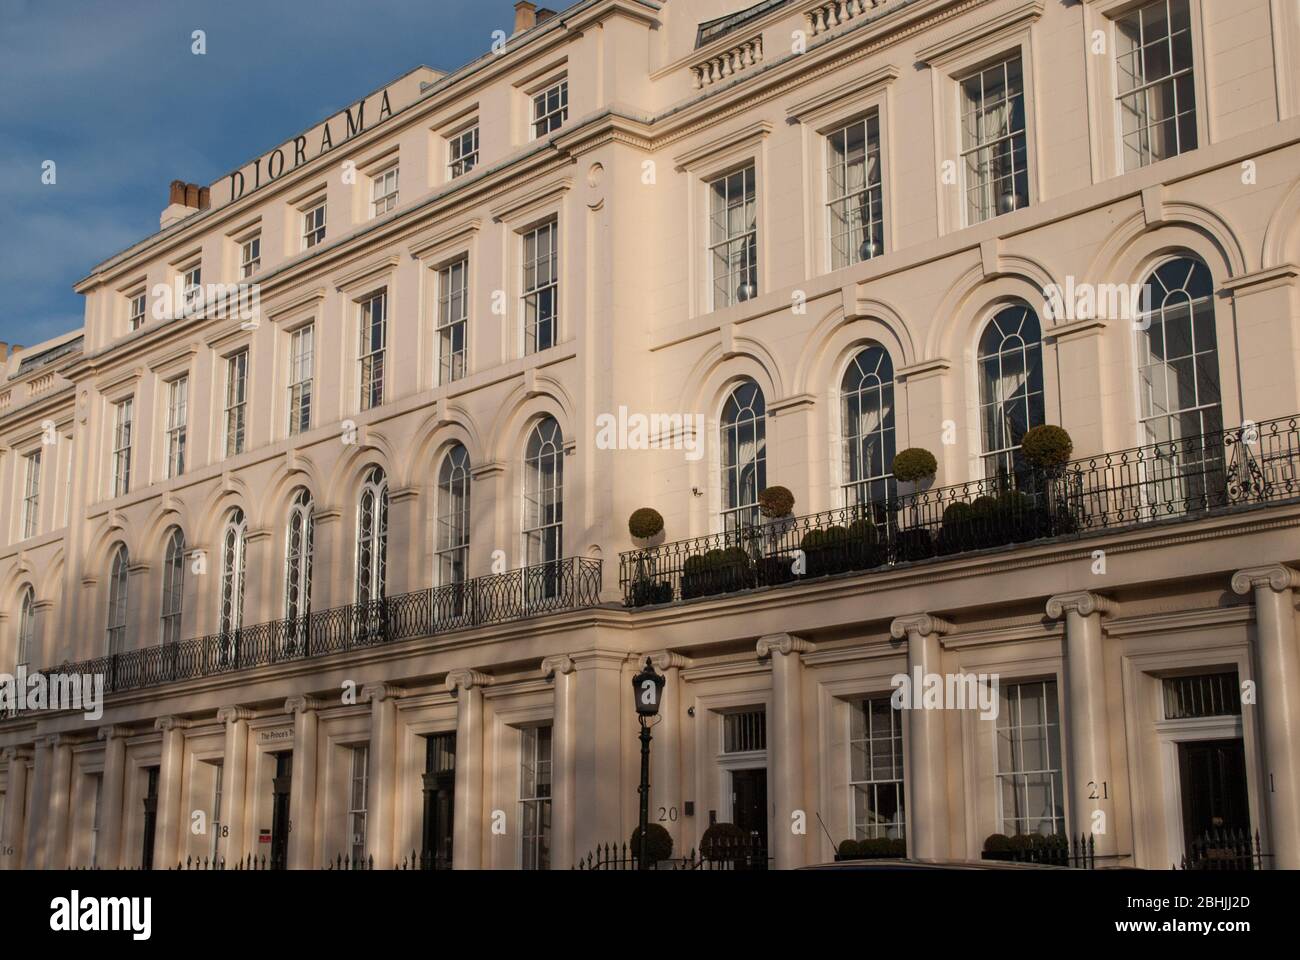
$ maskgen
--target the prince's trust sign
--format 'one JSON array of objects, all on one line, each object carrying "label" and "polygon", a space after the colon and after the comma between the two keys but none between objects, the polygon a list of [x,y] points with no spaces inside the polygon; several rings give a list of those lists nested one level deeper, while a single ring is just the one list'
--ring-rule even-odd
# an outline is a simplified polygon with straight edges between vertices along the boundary
[{"label": "the prince's trust sign", "polygon": [[393,112],[387,87],[338,113],[323,122],[230,174],[212,187],[214,206],[232,202],[277,180],[300,166],[326,154],[391,116]]}]

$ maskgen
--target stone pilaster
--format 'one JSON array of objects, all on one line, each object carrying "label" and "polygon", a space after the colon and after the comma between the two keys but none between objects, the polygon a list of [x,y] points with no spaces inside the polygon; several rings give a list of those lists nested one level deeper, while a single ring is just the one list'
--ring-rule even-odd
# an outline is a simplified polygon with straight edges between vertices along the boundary
[{"label": "stone pilaster", "polygon": [[288,842],[288,869],[312,869],[316,868],[317,780],[319,718],[318,711],[324,706],[324,702],[311,697],[301,696],[287,699],[284,710],[294,717],[293,775],[290,800],[290,818],[292,825]]},{"label": "stone pilaster", "polygon": [[169,716],[155,720],[155,728],[163,733],[161,751],[154,856],[155,868],[169,869],[179,862],[179,840],[182,822],[187,822],[182,801],[182,778],[184,766],[184,731],[190,724],[188,720]]},{"label": "stone pilaster", "polygon": [[566,654],[544,658],[541,667],[543,675],[552,678],[554,690],[552,757],[552,828],[551,865],[553,869],[570,869],[575,861],[574,841],[575,819],[575,765],[578,732],[575,727],[574,712],[576,674],[574,660]]},{"label": "stone pilaster", "polygon": [[255,715],[245,707],[227,706],[217,711],[217,720],[225,725],[225,744],[223,772],[221,822],[229,834],[218,846],[218,855],[231,865],[252,851],[247,835],[247,782],[249,739],[249,722]]},{"label": "stone pilaster", "polygon": [[100,825],[97,854],[97,866],[106,869],[115,869],[122,866],[123,811],[126,770],[126,740],[130,735],[130,729],[120,726],[104,726],[98,732],[98,738],[104,742],[103,777],[100,800]]},{"label": "stone pilaster", "polygon": [[482,856],[483,851],[484,717],[483,688],[492,684],[494,678],[472,670],[458,670],[448,674],[445,687],[457,697],[457,731],[454,810],[453,869],[479,869],[483,867]]},{"label": "stone pilaster", "polygon": [[396,841],[395,822],[397,765],[397,714],[396,701],[403,695],[401,689],[386,683],[377,683],[363,686],[361,700],[371,704],[372,709],[367,806],[367,851],[374,859],[375,869],[390,869],[395,865]]},{"label": "stone pilaster", "polygon": [[[775,809],[773,827],[772,850],[776,869],[793,869],[807,864],[809,855],[808,830],[809,815],[805,773],[803,707],[803,669],[802,654],[815,651],[815,645],[801,638],[787,634],[763,636],[756,644],[759,658],[770,658],[772,667],[772,719],[768,744],[769,768]],[[795,833],[796,817],[803,830]]]},{"label": "stone pilaster", "polygon": [[[683,817],[682,756],[683,717],[686,709],[682,693],[681,670],[691,665],[691,660],[670,650],[651,655],[652,665],[666,678],[661,698],[661,721],[654,733],[655,739],[651,757],[651,798],[652,822],[660,822],[668,831],[673,840],[675,855],[684,853],[682,838]],[[675,819],[671,814],[661,822],[654,814],[661,806],[670,811],[677,810]]]}]

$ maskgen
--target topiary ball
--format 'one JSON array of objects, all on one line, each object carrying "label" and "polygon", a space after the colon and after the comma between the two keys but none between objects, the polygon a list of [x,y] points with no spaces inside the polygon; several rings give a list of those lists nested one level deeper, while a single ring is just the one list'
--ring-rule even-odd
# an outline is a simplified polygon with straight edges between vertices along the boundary
[{"label": "topiary ball", "polygon": [[632,513],[629,519],[628,527],[631,536],[637,539],[646,539],[655,536],[664,529],[664,521],[662,516],[657,510],[647,507],[643,507]]},{"label": "topiary ball", "polygon": [[758,496],[758,505],[763,516],[770,519],[780,518],[790,515],[796,501],[791,491],[783,486],[772,486],[761,491]]},{"label": "topiary ball", "polygon": [[1056,469],[1068,463],[1073,453],[1073,444],[1070,435],[1062,427],[1051,425],[1042,425],[1031,428],[1021,438],[1021,449],[1025,458],[1031,465],[1044,469]]},{"label": "topiary ball", "polygon": [[920,448],[909,448],[897,454],[893,461],[892,470],[896,479],[903,482],[913,482],[934,477],[937,472],[937,460],[930,451]]},{"label": "topiary ball", "polygon": [[[657,823],[648,823],[646,832],[649,861],[655,862],[669,859],[672,855],[673,845],[672,837],[664,827]],[[640,828],[636,827],[633,832],[630,839],[630,844],[633,856],[639,858],[640,854]]]}]

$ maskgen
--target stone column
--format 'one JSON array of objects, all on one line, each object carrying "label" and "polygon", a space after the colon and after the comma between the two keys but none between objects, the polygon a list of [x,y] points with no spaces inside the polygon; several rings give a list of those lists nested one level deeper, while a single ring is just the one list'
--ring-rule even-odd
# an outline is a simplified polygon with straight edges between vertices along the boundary
[{"label": "stone column", "polygon": [[[668,831],[673,840],[674,856],[684,856],[687,852],[682,845],[683,804],[682,787],[682,736],[684,707],[680,671],[692,663],[689,659],[669,650],[651,656],[652,666],[665,676],[665,685],[661,697],[661,721],[655,729],[651,757],[651,822],[659,822],[655,814],[660,805],[669,809],[669,816],[661,823]],[[670,813],[676,809],[676,819]]]},{"label": "stone column", "polygon": [[67,869],[70,865],[68,861],[68,838],[71,807],[72,742],[65,733],[48,737],[52,753],[52,768],[47,813],[49,820],[46,828],[48,836],[48,849],[44,869]]},{"label": "stone column", "polygon": [[[947,770],[943,710],[909,708],[906,712],[906,730],[905,749],[907,762],[905,790],[910,799],[906,829],[908,855],[914,857],[944,859],[949,856],[949,827],[947,805]],[[922,613],[896,618],[891,625],[891,637],[907,640],[908,672],[914,683],[918,672],[923,676],[941,673],[941,636],[954,630],[952,624],[930,614]]]},{"label": "stone column", "polygon": [[47,868],[48,833],[50,822],[49,807],[51,770],[53,749],[49,737],[40,737],[35,742],[33,754],[33,773],[32,796],[25,822],[26,835],[24,861],[25,866],[30,869],[43,869]]},{"label": "stone column", "polygon": [[1047,616],[1054,621],[1065,617],[1066,743],[1072,838],[1092,833],[1097,855],[1108,857],[1116,853],[1111,792],[1113,788],[1108,740],[1104,669],[1102,655],[1102,616],[1116,613],[1117,606],[1105,597],[1084,591],[1052,596],[1046,606]]},{"label": "stone column", "polygon": [[21,869],[23,865],[24,843],[24,826],[27,792],[27,763],[31,756],[30,751],[19,747],[6,747],[3,754],[8,770],[8,782],[3,824],[0,824],[0,869]]},{"label": "stone column", "polygon": [[482,688],[492,684],[494,678],[472,670],[459,670],[448,673],[445,687],[457,697],[457,727],[454,810],[453,869],[478,869],[482,867],[484,764],[484,709]]},{"label": "stone column", "polygon": [[552,752],[552,830],[551,863],[552,869],[570,869],[575,861],[574,843],[576,787],[575,778],[576,740],[574,709],[576,675],[574,661],[566,655],[544,658],[541,669],[544,676],[553,678],[554,700]]},{"label": "stone column", "polygon": [[253,717],[252,711],[240,706],[229,706],[218,709],[217,720],[225,725],[225,744],[223,768],[221,823],[229,831],[224,844],[219,843],[218,855],[231,865],[247,855],[246,820],[246,802],[249,737],[249,722]]},{"label": "stone column", "polygon": [[388,553],[387,569],[388,573],[387,596],[395,596],[429,587],[433,580],[423,561],[423,536],[424,526],[419,519],[420,492],[418,488],[408,487],[391,491],[389,496]]},{"label": "stone column", "polygon": [[189,821],[183,809],[182,780],[184,765],[184,731],[190,724],[186,720],[171,716],[157,718],[155,728],[163,733],[161,749],[154,855],[154,864],[165,870],[179,862],[179,840],[181,824]]},{"label": "stone column", "polygon": [[397,763],[396,754],[397,732],[397,718],[396,701],[403,693],[399,688],[383,683],[365,685],[362,690],[362,701],[372,703],[372,716],[369,755],[367,806],[367,851],[374,859],[374,869],[390,869],[394,866],[395,850],[395,818]]},{"label": "stone column", "polygon": [[291,785],[290,808],[291,829],[288,841],[288,869],[314,869],[316,860],[316,819],[319,712],[324,702],[304,695],[287,699],[284,710],[294,716],[293,776]]},{"label": "stone column", "polygon": [[98,738],[104,741],[104,762],[101,795],[100,825],[97,858],[97,865],[106,869],[115,869],[121,867],[121,855],[124,795],[126,768],[126,738],[131,734],[127,728],[120,726],[106,726],[99,729]]},{"label": "stone column", "polygon": [[[575,852],[581,857],[600,844],[622,842],[631,834],[631,825],[624,822],[625,803],[635,796],[635,783],[626,783],[623,778],[622,761],[625,750],[637,742],[630,738],[624,740],[625,722],[630,722],[634,715],[630,678],[622,669],[628,661],[626,653],[596,650],[572,655],[578,672],[574,701],[575,725],[582,733],[577,744],[575,763]],[[557,864],[563,869],[573,864]]]},{"label": "stone column", "polygon": [[[772,670],[772,718],[768,748],[770,775],[775,810],[773,824],[772,849],[776,869],[794,869],[808,863],[808,840],[807,825],[809,814],[806,797],[802,687],[803,677],[802,654],[815,650],[814,644],[789,634],[762,636],[756,645],[759,658],[771,657]],[[796,816],[800,818],[803,833],[795,833]]]},{"label": "stone column", "polygon": [[1300,869],[1300,648],[1297,641],[1294,591],[1300,587],[1300,571],[1278,564],[1241,570],[1232,577],[1232,589],[1239,595],[1254,593],[1257,696],[1265,765],[1264,790],[1269,826],[1268,835],[1275,869]]}]

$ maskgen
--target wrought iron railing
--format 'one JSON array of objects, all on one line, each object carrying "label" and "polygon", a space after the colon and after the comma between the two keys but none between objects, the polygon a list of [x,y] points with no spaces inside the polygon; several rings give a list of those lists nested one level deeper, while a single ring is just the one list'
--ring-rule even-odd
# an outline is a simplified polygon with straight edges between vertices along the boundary
[{"label": "wrought iron railing", "polygon": [[1188,849],[1182,860],[1182,870],[1227,871],[1262,870],[1265,866],[1264,861],[1272,856],[1264,853],[1258,830],[1252,834],[1248,829],[1235,829],[1217,828],[1208,831],[1188,844]]},{"label": "wrought iron railing", "polygon": [[246,626],[234,631],[138,649],[47,669],[44,673],[103,674],[105,692],[120,692],[284,662],[311,658],[392,642],[598,605],[601,587],[602,560],[574,557],[453,584],[318,612],[298,618]]},{"label": "wrought iron railing", "polygon": [[836,574],[865,571],[1043,539],[1076,536],[1300,498],[1300,430],[1295,417],[1159,443],[1075,461],[1051,472],[1038,471],[938,488],[806,516],[781,518],[731,531],[622,553],[619,580],[626,606],[639,607],[779,585]]}]

